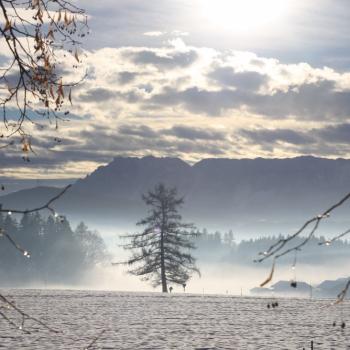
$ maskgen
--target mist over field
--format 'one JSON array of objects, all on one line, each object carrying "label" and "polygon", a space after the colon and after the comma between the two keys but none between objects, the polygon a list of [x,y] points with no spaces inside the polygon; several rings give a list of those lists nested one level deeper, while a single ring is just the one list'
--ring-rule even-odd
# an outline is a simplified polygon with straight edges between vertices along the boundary
[{"label": "mist over field", "polygon": [[[29,288],[89,290],[132,291],[153,292],[158,290],[134,276],[128,275],[128,265],[118,264],[126,262],[130,253],[121,247],[126,241],[122,236],[127,233],[140,232],[140,227],[131,224],[129,231],[106,225],[101,226],[97,223],[87,226],[83,223],[76,224],[67,220],[62,222],[54,218],[36,215],[19,217],[17,224],[15,217],[3,216],[3,225],[21,245],[25,246],[31,255],[29,260],[20,254],[13,254],[11,245],[6,241],[2,247],[4,251],[1,255],[0,260],[3,267],[2,284],[8,288]],[[199,234],[193,241],[196,247],[193,254],[197,261],[197,265],[201,272],[201,276],[194,275],[184,291],[182,286],[172,285],[174,293],[215,294],[245,296],[254,295],[252,289],[258,287],[270,272],[272,259],[260,263],[253,261],[279,239],[280,235],[247,237],[228,231],[210,231],[206,229],[197,229]],[[273,282],[295,280],[308,283],[315,288],[325,280],[335,280],[348,276],[350,261],[348,253],[350,242],[340,240],[330,246],[318,245],[330,237],[313,238],[304,249],[296,255],[291,254],[279,260],[274,276]],[[305,296],[288,288],[280,293],[285,296]],[[305,236],[298,239],[294,244],[302,242]],[[275,295],[272,290],[263,296]]]},{"label": "mist over field", "polygon": [[[240,296],[242,291],[243,296],[252,296],[250,289],[256,287],[266,278],[270,271],[270,266],[265,264],[264,268],[249,267],[240,265],[224,264],[206,264],[199,261],[198,265],[202,273],[201,277],[193,277],[186,288],[186,293],[205,294],[215,294]],[[86,281],[82,280],[78,286],[66,285],[60,286],[60,288],[103,290],[156,292],[153,288],[138,279],[127,274],[126,269],[111,267],[95,268],[86,275]],[[299,281],[304,281],[315,286],[326,280],[335,280],[342,277],[347,277],[350,265],[350,261],[339,268],[323,266],[298,265],[298,271],[297,276]],[[290,266],[282,266],[277,269],[274,280],[277,281],[281,280],[288,281],[292,280],[294,276]],[[173,292],[182,294],[184,289],[180,286],[175,286]],[[270,292],[267,296],[273,296],[274,292]],[[58,286],[53,285],[49,288],[54,288]],[[298,292],[293,295],[298,296]],[[285,296],[289,296],[287,292]]]}]

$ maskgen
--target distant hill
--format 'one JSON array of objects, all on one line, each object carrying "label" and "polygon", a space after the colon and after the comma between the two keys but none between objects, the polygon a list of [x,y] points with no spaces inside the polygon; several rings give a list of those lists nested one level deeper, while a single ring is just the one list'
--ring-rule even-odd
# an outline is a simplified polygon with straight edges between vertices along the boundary
[{"label": "distant hill", "polygon": [[40,206],[40,205],[45,204],[48,200],[52,198],[61,192],[61,188],[44,186],[40,186],[34,188],[26,189],[14,192],[8,195],[2,196],[0,198],[0,204],[7,208],[29,209]]},{"label": "distant hill", "polygon": [[[146,209],[140,195],[161,181],[168,185],[177,187],[179,194],[186,196],[183,211],[186,218],[194,222],[200,227],[224,230],[232,228],[235,234],[251,235],[287,233],[295,228],[308,218],[319,213],[350,191],[350,160],[340,159],[334,160],[310,157],[300,157],[288,159],[205,159],[191,166],[178,158],[157,158],[152,156],[141,158],[116,157],[110,164],[100,167],[83,179],[77,181],[69,191],[55,204],[58,211],[78,220],[85,220],[90,224],[95,222],[118,227],[130,227],[145,214]],[[14,193],[0,197],[0,202],[5,206],[29,208],[40,204],[58,192],[57,188],[41,187]],[[339,210],[339,215],[328,219],[329,225],[321,226],[326,233],[330,230],[337,232],[349,224],[348,206]]]},{"label": "distant hill", "polygon": [[296,287],[292,287],[291,282],[289,281],[279,281],[274,284],[269,288],[254,288],[250,290],[250,293],[254,295],[267,296],[276,296],[305,297],[310,296],[312,286],[304,282],[297,281]]},{"label": "distant hill", "polygon": [[326,280],[317,286],[317,293],[322,296],[325,297],[336,297],[339,293],[345,286],[349,278],[340,278],[336,280]]},{"label": "distant hill", "polygon": [[[316,298],[336,298],[345,286],[349,278],[340,278],[336,280],[327,280],[323,282],[316,286],[312,286],[304,282],[297,282],[296,288],[293,288],[290,281],[280,281],[274,284],[269,288],[254,288],[250,290],[251,295],[264,296],[289,296],[310,297],[311,295]],[[312,288],[312,294],[310,293]]]}]

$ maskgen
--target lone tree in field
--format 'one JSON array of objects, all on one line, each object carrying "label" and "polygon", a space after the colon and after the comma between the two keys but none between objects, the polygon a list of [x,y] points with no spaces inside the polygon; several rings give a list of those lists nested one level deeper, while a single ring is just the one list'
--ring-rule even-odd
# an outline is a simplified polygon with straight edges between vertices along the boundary
[{"label": "lone tree in field", "polygon": [[149,215],[136,224],[145,227],[141,233],[122,236],[131,240],[129,244],[124,245],[124,249],[129,249],[133,251],[132,257],[125,263],[132,268],[128,271],[133,275],[141,276],[144,281],[151,281],[154,287],[162,285],[162,292],[168,292],[168,283],[185,285],[190,278],[193,272],[200,274],[199,270],[195,267],[195,260],[189,251],[195,248],[191,238],[197,235],[194,230],[195,228],[193,224],[182,223],[182,216],[178,214],[178,209],[184,202],[183,198],[177,197],[177,190],[174,188],[166,188],[163,184],[159,184],[154,189],[142,197],[144,201],[149,207]]}]

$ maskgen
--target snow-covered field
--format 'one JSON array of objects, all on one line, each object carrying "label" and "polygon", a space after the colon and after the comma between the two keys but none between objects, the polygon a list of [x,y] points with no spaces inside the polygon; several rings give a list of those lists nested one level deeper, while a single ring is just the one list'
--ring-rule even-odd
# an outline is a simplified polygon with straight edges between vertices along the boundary
[{"label": "snow-covered field", "polygon": [[[27,335],[16,329],[0,318],[0,349],[85,349],[100,335],[90,349],[203,349],[304,349],[310,349],[310,341],[314,340],[314,349],[350,349],[350,301],[338,306],[332,306],[330,301],[279,299],[279,308],[266,308],[271,299],[243,298],[230,296],[177,294],[165,295],[154,293],[141,293],[40,290],[13,290],[2,292],[15,301],[17,306],[62,332],[56,335],[48,332],[26,320],[23,326],[32,333]],[[13,313],[1,307],[1,311],[12,317]],[[339,325],[342,321],[349,322],[343,330]]]}]

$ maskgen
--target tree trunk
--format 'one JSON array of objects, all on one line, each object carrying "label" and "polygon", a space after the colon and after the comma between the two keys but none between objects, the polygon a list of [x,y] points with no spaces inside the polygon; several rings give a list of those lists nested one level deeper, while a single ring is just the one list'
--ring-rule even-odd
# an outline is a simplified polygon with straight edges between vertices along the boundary
[{"label": "tree trunk", "polygon": [[166,276],[165,265],[165,261],[164,242],[165,224],[166,220],[165,215],[165,206],[164,199],[161,204],[162,216],[161,235],[161,272],[162,292],[164,293],[168,293]]},{"label": "tree trunk", "polygon": [[164,237],[163,228],[161,231],[161,273],[162,291],[163,293],[167,293],[168,291],[167,287],[167,283],[165,269],[164,249]]}]

